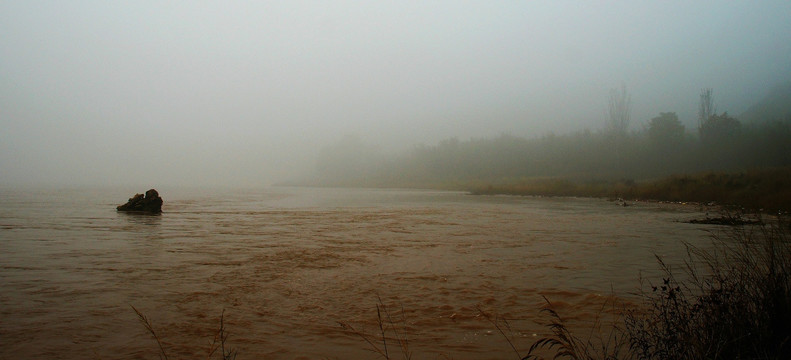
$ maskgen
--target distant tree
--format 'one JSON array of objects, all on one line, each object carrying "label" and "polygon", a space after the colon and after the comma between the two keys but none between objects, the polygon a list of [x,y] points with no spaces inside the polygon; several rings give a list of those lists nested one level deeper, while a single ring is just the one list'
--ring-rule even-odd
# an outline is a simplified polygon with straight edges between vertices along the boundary
[{"label": "distant tree", "polygon": [[705,123],[708,121],[711,116],[716,115],[716,110],[714,106],[713,97],[713,90],[710,88],[706,88],[701,90],[698,113],[698,130],[700,131]]},{"label": "distant tree", "polygon": [[625,85],[622,85],[620,90],[611,88],[608,101],[608,117],[606,125],[606,131],[611,139],[611,144],[615,154],[615,160],[618,164],[622,159],[622,151],[627,133],[627,131],[631,117],[631,96],[627,91]]},{"label": "distant tree", "polygon": [[[749,153],[751,165],[771,167],[774,166],[787,166],[791,165],[791,115],[784,121],[776,120],[755,124],[747,125],[743,131],[742,137],[748,137],[748,142],[744,152]],[[749,134],[744,134],[747,133],[749,128]]]},{"label": "distant tree", "polygon": [[702,125],[699,131],[700,139],[703,144],[707,146],[726,146],[737,138],[741,130],[741,123],[736,119],[728,115],[725,111],[724,113],[720,115],[714,114],[708,117]]},{"label": "distant tree", "polygon": [[620,90],[616,89],[610,89],[608,108],[608,113],[609,117],[607,123],[607,129],[610,133],[623,135],[627,131],[631,117],[631,96],[627,91],[626,86],[622,85]]},{"label": "distant tree", "polygon": [[684,140],[685,129],[684,125],[679,120],[675,112],[662,112],[658,116],[651,119],[649,123],[648,131],[648,135],[651,142],[656,148],[666,149],[677,145]]}]

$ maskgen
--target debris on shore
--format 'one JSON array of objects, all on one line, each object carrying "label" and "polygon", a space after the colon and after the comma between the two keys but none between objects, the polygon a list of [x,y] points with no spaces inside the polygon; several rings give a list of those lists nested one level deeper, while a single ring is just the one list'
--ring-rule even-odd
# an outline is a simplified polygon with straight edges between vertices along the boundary
[{"label": "debris on shore", "polygon": [[756,219],[747,219],[740,216],[723,216],[719,217],[707,217],[703,219],[694,219],[687,221],[687,223],[694,224],[724,225],[732,226],[745,225],[760,225],[764,223],[760,220]]}]

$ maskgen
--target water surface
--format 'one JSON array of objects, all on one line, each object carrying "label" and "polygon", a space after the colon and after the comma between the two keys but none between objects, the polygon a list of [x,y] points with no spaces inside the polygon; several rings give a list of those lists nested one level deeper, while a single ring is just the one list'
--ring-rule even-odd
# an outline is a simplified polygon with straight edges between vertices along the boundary
[{"label": "water surface", "polygon": [[655,254],[679,260],[685,250],[682,242],[701,243],[707,241],[711,227],[679,222],[703,215],[694,207],[640,202],[624,208],[602,199],[473,196],[457,192],[390,190],[284,188],[251,190],[161,189],[163,215],[118,214],[114,207],[142,189],[1,190],[0,200],[0,358],[101,359],[158,359],[156,344],[141,325],[130,304],[149,317],[171,358],[204,358],[224,309],[228,343],[239,351],[239,359],[377,358],[361,338],[338,324],[345,323],[365,334],[378,334],[376,304],[381,300],[393,314],[393,323],[408,334],[410,349],[416,358],[490,359],[515,357],[512,349],[481,312],[509,320],[514,343],[523,352],[542,330],[539,312],[545,295],[568,319],[586,320],[596,315],[604,298],[614,293],[627,301],[638,286],[638,274],[656,274]]}]

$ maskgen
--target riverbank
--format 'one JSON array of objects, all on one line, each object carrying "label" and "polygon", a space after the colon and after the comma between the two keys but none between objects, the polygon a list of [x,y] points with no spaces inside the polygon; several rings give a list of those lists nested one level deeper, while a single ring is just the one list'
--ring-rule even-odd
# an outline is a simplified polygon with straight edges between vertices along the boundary
[{"label": "riverbank", "polygon": [[791,167],[759,169],[736,173],[709,172],[694,174],[675,175],[661,179],[638,181],[630,180],[608,181],[576,181],[564,178],[529,178],[495,184],[485,184],[472,187],[469,192],[478,195],[494,195],[498,194],[540,196],[566,196],[616,198],[634,200],[681,202],[712,203],[758,211],[774,212],[791,210]]}]

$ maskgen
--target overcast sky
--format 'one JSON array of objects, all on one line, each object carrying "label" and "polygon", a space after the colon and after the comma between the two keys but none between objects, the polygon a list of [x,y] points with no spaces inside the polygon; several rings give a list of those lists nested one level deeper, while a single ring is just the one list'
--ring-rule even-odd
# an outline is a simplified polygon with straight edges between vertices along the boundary
[{"label": "overcast sky", "polygon": [[0,0],[0,184],[37,183],[109,185],[262,185],[295,176],[311,168],[318,150],[348,134],[355,134],[387,151],[398,151],[419,143],[432,144],[447,137],[489,137],[504,133],[529,137],[603,127],[608,91],[624,84],[633,97],[633,130],[661,111],[674,111],[689,125],[693,124],[700,89],[711,87],[718,110],[737,115],[773,85],[791,78],[791,1],[377,1],[18,1]]}]

